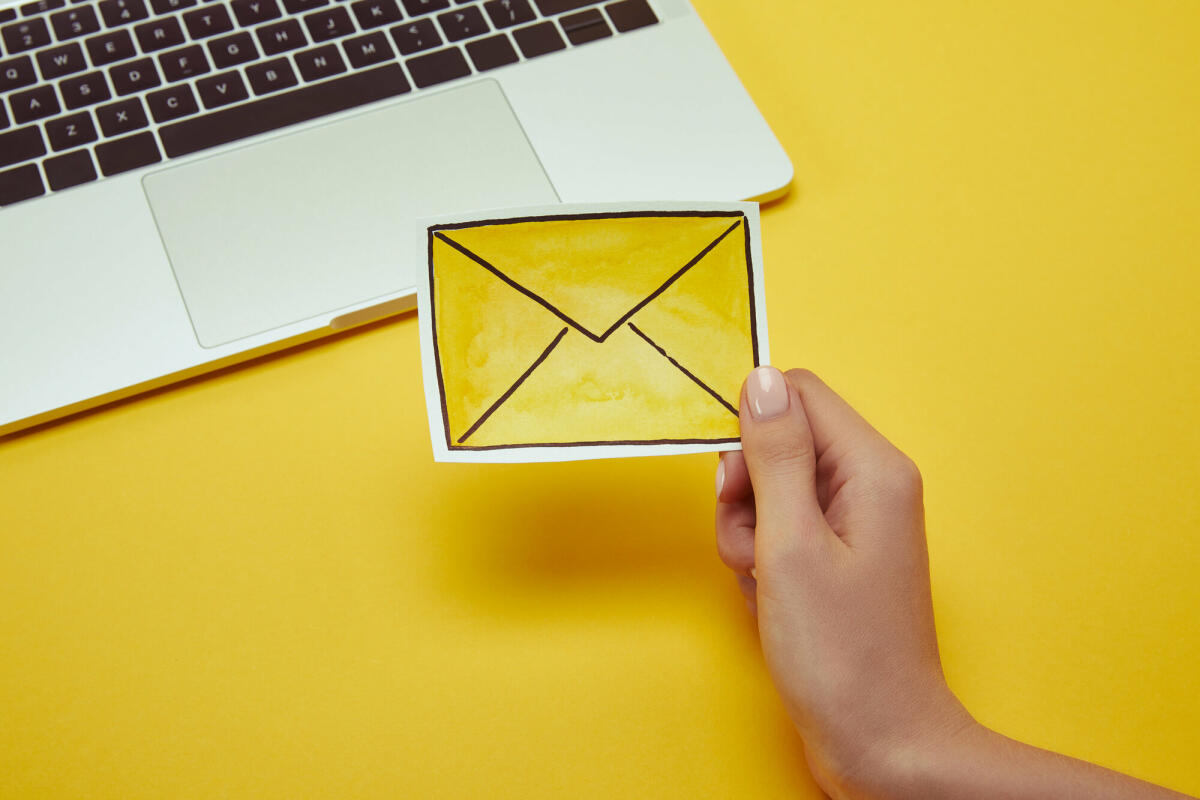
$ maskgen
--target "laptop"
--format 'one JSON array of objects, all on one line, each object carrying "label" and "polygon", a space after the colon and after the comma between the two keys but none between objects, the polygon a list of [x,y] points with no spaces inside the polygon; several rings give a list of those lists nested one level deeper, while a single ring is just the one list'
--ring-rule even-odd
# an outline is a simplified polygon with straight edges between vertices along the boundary
[{"label": "laptop", "polygon": [[0,435],[415,307],[415,218],[458,211],[576,201],[769,199],[785,192],[792,177],[791,163],[687,0],[44,0],[22,4],[0,4]]}]

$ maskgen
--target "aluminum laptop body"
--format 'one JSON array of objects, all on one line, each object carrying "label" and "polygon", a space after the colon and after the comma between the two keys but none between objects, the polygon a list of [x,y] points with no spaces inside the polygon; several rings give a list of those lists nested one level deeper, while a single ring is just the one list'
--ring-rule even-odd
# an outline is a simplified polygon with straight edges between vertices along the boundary
[{"label": "aluminum laptop body", "polygon": [[687,0],[495,0],[453,3],[449,0],[82,0],[7,5],[0,0],[0,427],[3,434],[414,307],[414,219],[459,210],[577,201],[765,199],[785,192],[793,173],[788,159]]}]

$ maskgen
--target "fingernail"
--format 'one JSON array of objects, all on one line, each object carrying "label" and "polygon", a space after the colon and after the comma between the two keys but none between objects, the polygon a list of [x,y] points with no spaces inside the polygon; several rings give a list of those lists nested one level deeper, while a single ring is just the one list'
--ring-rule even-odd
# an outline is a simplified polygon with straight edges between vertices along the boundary
[{"label": "fingernail", "polygon": [[761,366],[754,369],[748,382],[747,390],[751,413],[754,419],[762,421],[773,419],[780,416],[788,410],[790,401],[784,377],[777,368],[766,366]]},{"label": "fingernail", "polygon": [[749,570],[749,574],[752,579],[756,580],[756,568],[752,567]]},{"label": "fingernail", "polygon": [[719,461],[716,472],[715,485],[716,495],[718,499],[720,499],[725,479],[725,468],[723,456],[722,456]]}]

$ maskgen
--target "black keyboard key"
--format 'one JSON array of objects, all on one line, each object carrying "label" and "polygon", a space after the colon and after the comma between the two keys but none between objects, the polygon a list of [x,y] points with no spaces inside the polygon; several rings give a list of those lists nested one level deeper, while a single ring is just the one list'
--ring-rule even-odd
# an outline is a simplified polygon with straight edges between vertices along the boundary
[{"label": "black keyboard key", "polygon": [[185,13],[183,17],[185,25],[192,39],[200,39],[230,31],[233,27],[231,19],[223,6],[209,4]]},{"label": "black keyboard key", "polygon": [[141,100],[137,98],[129,98],[124,100],[97,108],[96,113],[101,129],[106,137],[112,137],[119,136],[146,127],[149,123]]},{"label": "black keyboard key", "polygon": [[535,19],[535,14],[527,0],[490,0],[482,4],[496,29],[503,28],[532,21]]},{"label": "black keyboard key", "polygon": [[438,20],[446,36],[449,41],[457,41],[479,35],[488,31],[489,29],[480,9],[472,6],[438,15]]},{"label": "black keyboard key", "polygon": [[361,27],[367,29],[399,21],[403,16],[394,0],[359,0],[350,5]]},{"label": "black keyboard key", "polygon": [[88,66],[81,47],[76,43],[69,43],[56,47],[41,51],[37,55],[38,64],[45,79],[50,80],[69,74],[81,71]]},{"label": "black keyboard key", "polygon": [[159,56],[159,62],[166,80],[172,82],[207,73],[210,68],[200,45],[189,45],[189,46],[165,53]]},{"label": "black keyboard key", "polygon": [[102,72],[94,72],[79,76],[70,78],[61,82],[59,88],[68,109],[75,109],[110,99],[111,94]]},{"label": "black keyboard key", "polygon": [[8,22],[17,19],[17,13],[16,9],[10,8],[0,9],[0,23]]},{"label": "black keyboard key", "polygon": [[42,18],[28,19],[0,28],[0,34],[8,53],[14,54],[38,48],[50,43],[50,34],[45,22]]},{"label": "black keyboard key", "polygon": [[36,126],[31,126],[0,134],[0,168],[9,166],[16,163],[38,157],[46,153],[46,146],[41,134]]},{"label": "black keyboard key", "polygon": [[30,16],[46,12],[54,9],[61,8],[66,5],[66,0],[36,0],[34,2],[27,3],[19,7],[23,16]]},{"label": "black keyboard key", "polygon": [[257,30],[257,34],[264,53],[268,55],[273,55],[307,45],[307,40],[298,21],[294,19],[289,19],[282,22],[262,27]]},{"label": "black keyboard key", "polygon": [[0,206],[13,204],[25,200],[40,196],[46,192],[36,165],[30,164],[8,171],[0,172]]},{"label": "black keyboard key", "polygon": [[161,123],[171,121],[198,112],[199,108],[191,88],[185,83],[150,93],[145,97],[154,121]]},{"label": "black keyboard key", "polygon": [[470,42],[465,47],[477,71],[484,71],[517,62],[519,58],[512,45],[506,36],[502,34]]},{"label": "black keyboard key", "polygon": [[471,71],[461,51],[456,47],[438,51],[406,60],[409,71],[417,87],[422,88],[469,75]]},{"label": "black keyboard key", "polygon": [[162,160],[153,136],[150,132],[143,132],[126,138],[104,142],[96,146],[95,152],[102,174],[109,176],[156,163]]},{"label": "black keyboard key", "polygon": [[196,5],[198,0],[150,0],[151,7],[155,14],[162,15],[182,10]]},{"label": "black keyboard key", "polygon": [[143,52],[148,53],[184,43],[184,35],[178,21],[173,17],[165,17],[135,27],[135,34]]},{"label": "black keyboard key", "polygon": [[288,88],[295,86],[298,82],[289,62],[285,57],[252,65],[245,70],[251,86],[256,95],[262,95]]},{"label": "black keyboard key", "polygon": [[52,149],[58,151],[68,149],[95,141],[97,137],[96,131],[90,116],[86,111],[71,115],[54,119],[45,123],[46,134]]},{"label": "black keyboard key", "polygon": [[206,109],[212,109],[247,99],[248,92],[242,79],[236,70],[200,79],[196,84],[201,100]]},{"label": "black keyboard key", "polygon": [[534,0],[538,9],[542,15],[547,16],[558,14],[596,4],[602,0]]},{"label": "black keyboard key", "polygon": [[37,81],[37,76],[31,58],[27,55],[5,61],[0,61],[0,93],[30,85]]},{"label": "black keyboard key", "polygon": [[515,30],[512,35],[525,58],[532,58],[545,54],[565,49],[566,45],[553,22],[545,22]]},{"label": "black keyboard key", "polygon": [[177,157],[405,93],[410,89],[399,64],[390,64],[363,72],[356,72],[339,79],[264,98],[255,102],[219,111],[161,128],[159,132],[168,157]]},{"label": "black keyboard key", "polygon": [[94,66],[100,66],[133,57],[135,53],[133,41],[129,33],[124,30],[118,30],[90,38],[84,41]]},{"label": "black keyboard key", "polygon": [[18,124],[40,119],[57,114],[61,110],[53,86],[45,85],[12,94],[9,99],[14,120]]},{"label": "black keyboard key", "polygon": [[439,10],[442,10],[450,7],[449,0],[402,0],[405,9],[411,17]]},{"label": "black keyboard key", "polygon": [[94,10],[91,6],[84,5],[71,8],[51,15],[50,20],[56,36],[61,41],[93,33],[100,29],[99,21]]},{"label": "black keyboard key", "polygon": [[4,105],[0,102],[0,130],[2,130],[8,126],[9,122]]},{"label": "black keyboard key", "polygon": [[344,72],[346,68],[335,44],[330,44],[300,52],[295,55],[297,67],[303,79],[309,82]]},{"label": "black keyboard key", "polygon": [[69,188],[95,180],[97,176],[95,166],[89,153],[85,150],[81,150],[46,160],[43,165],[50,188],[56,191]]},{"label": "black keyboard key", "polygon": [[329,9],[305,16],[305,23],[313,42],[320,42],[354,33],[355,29],[348,13],[344,7],[336,6]]},{"label": "black keyboard key", "polygon": [[599,10],[592,9],[560,18],[560,22],[567,37],[573,45],[579,45],[611,36],[612,32]]},{"label": "black keyboard key", "polygon": [[143,0],[101,0],[98,6],[105,23],[108,27],[115,27],[146,19],[149,15]]},{"label": "black keyboard key", "polygon": [[376,32],[346,40],[343,45],[352,68],[359,69],[394,58],[394,54],[386,36],[381,32]]},{"label": "black keyboard key", "polygon": [[392,28],[390,32],[401,54],[407,55],[440,46],[442,44],[442,40],[431,19],[421,19],[408,24]]},{"label": "black keyboard key", "polygon": [[124,63],[110,68],[109,77],[118,96],[123,96],[158,86],[162,82],[152,59],[144,58],[136,61]]},{"label": "black keyboard key", "polygon": [[253,60],[258,57],[258,51],[249,32],[241,31],[226,37],[209,41],[208,48],[215,68],[223,69]]},{"label": "black keyboard key", "polygon": [[297,14],[313,10],[328,4],[330,0],[283,0],[284,6],[288,13]]},{"label": "black keyboard key", "polygon": [[280,17],[281,13],[276,0],[234,0],[231,4],[236,18],[239,24],[244,27],[248,27]]},{"label": "black keyboard key", "polygon": [[646,0],[621,0],[604,7],[618,32],[625,32],[655,24],[659,21],[655,13],[650,7]]}]

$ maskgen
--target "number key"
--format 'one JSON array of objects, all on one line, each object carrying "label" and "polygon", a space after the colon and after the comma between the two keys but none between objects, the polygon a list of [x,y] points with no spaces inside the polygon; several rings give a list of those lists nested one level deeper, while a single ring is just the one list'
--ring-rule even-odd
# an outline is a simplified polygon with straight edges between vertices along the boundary
[{"label": "number key", "polygon": [[14,54],[44,46],[50,42],[50,33],[44,20],[40,18],[32,18],[0,28],[0,35],[9,53]]},{"label": "number key", "polygon": [[103,18],[107,27],[114,27],[142,20],[148,18],[148,12],[143,0],[101,0],[99,7]]},{"label": "number key", "polygon": [[50,18],[51,24],[58,39],[62,41],[96,32],[100,27],[98,19],[93,8],[85,5],[76,7],[53,14]]}]

